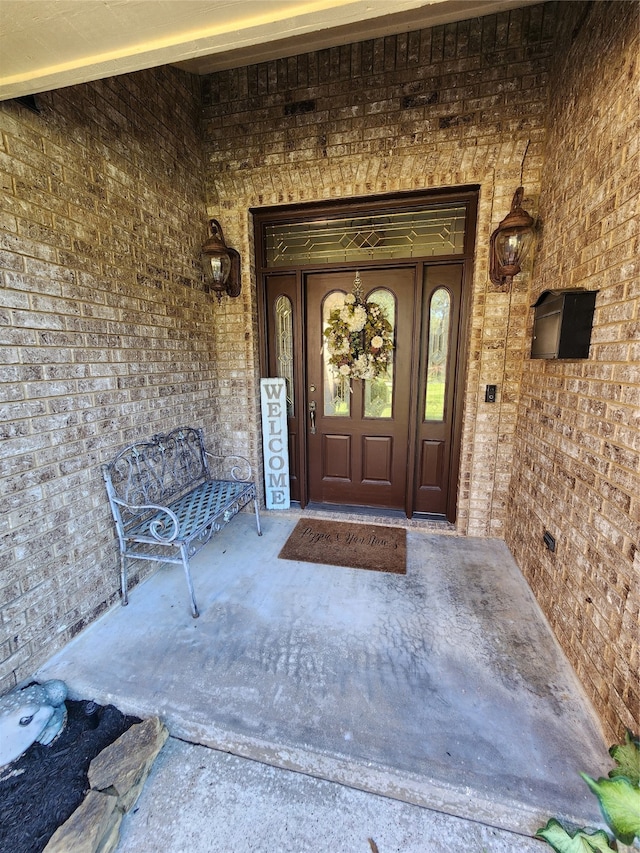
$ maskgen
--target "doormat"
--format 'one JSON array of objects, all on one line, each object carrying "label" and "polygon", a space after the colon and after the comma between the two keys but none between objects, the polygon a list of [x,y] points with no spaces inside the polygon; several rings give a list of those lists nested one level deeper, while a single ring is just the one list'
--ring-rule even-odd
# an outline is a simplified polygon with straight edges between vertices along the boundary
[{"label": "doormat", "polygon": [[278,556],[283,559],[402,574],[406,574],[406,530],[402,528],[324,520],[300,519]]}]

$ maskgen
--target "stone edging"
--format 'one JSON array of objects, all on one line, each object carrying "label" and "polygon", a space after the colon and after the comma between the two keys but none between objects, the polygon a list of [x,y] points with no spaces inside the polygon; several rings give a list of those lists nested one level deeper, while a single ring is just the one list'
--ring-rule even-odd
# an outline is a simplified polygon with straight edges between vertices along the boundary
[{"label": "stone edging", "polygon": [[137,801],[152,766],[169,735],[168,730],[157,717],[152,717],[131,727],[92,760],[88,773],[90,789],[82,803],[65,823],[58,828],[44,849],[43,853],[110,853],[117,847],[119,840],[119,831],[123,816]]}]

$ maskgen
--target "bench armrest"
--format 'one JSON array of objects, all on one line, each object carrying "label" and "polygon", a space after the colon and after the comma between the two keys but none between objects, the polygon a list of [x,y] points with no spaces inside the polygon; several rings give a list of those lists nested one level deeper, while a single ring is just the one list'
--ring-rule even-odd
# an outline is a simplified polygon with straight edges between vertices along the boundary
[{"label": "bench armrest", "polygon": [[173,541],[179,533],[179,521],[175,513],[166,507],[154,504],[132,505],[125,502],[117,498],[111,497],[114,503],[134,514],[139,516],[146,512],[156,511],[156,515],[149,525],[149,532],[154,539],[161,543],[167,543]]},{"label": "bench armrest", "polygon": [[[252,477],[252,468],[249,460],[242,456],[234,454],[226,456],[218,455],[205,451],[206,456],[215,460],[221,460],[219,466],[223,471],[227,470],[227,475],[233,480],[239,482],[250,482]],[[236,462],[231,461],[236,459]]]}]

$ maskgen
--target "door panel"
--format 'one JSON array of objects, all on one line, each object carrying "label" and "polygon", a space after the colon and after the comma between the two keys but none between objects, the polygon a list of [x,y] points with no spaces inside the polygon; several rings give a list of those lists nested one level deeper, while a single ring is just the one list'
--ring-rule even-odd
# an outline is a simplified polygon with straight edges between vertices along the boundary
[{"label": "door panel", "polygon": [[423,362],[421,370],[417,466],[414,511],[447,516],[451,490],[456,488],[451,463],[455,434],[454,411],[459,327],[462,295],[463,264],[425,267],[422,301],[423,309],[423,327],[422,344]]},{"label": "door panel", "polygon": [[423,489],[436,488],[441,488],[442,484],[443,467],[444,445],[444,441],[422,441],[422,449],[421,464],[419,470],[420,477],[419,488]]},{"label": "door panel", "polygon": [[363,480],[391,484],[392,470],[391,464],[393,440],[391,436],[363,436]]},{"label": "door panel", "polygon": [[[405,508],[407,471],[412,353],[415,293],[415,267],[389,268],[382,270],[366,270],[362,275],[363,297],[379,304],[395,328],[393,363],[385,376],[375,380],[352,380],[350,384],[334,372],[328,362],[323,333],[330,308],[341,305],[346,294],[351,293],[354,281],[354,272],[326,272],[309,274],[306,278],[307,311],[306,320],[307,415],[306,420],[306,436],[308,451],[309,497],[312,502],[395,508]],[[312,422],[311,407],[315,416]]]},{"label": "door panel", "polygon": [[352,483],[351,454],[351,435],[334,435],[328,434],[323,436],[322,448],[322,477],[327,480],[334,479],[348,483]]}]

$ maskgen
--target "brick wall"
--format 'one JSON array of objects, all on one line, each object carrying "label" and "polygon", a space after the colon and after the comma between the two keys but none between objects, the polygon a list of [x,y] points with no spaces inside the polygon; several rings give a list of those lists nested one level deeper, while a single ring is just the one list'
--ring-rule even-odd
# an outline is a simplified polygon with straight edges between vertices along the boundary
[{"label": "brick wall", "polygon": [[[523,275],[510,292],[502,292],[488,282],[488,236],[509,210],[527,150],[523,173],[527,208],[536,213],[544,142],[548,76],[556,27],[557,4],[552,3],[217,73],[205,79],[205,142],[208,161],[208,198],[211,214],[223,216],[225,235],[243,254],[248,279],[252,254],[249,208],[397,191],[479,184],[478,244],[471,304],[468,369],[464,390],[464,423],[457,531],[476,535],[503,535],[513,448],[519,385],[525,351],[525,330],[529,312],[528,277]],[[256,424],[255,399],[257,394],[256,303],[254,290],[241,305],[226,300],[219,309],[217,323],[224,334],[229,323],[231,341],[243,330],[253,343],[244,362],[248,396],[235,398],[232,419]],[[484,404],[484,384],[498,384],[498,404]],[[221,366],[221,375],[238,382],[237,365]]]},{"label": "brick wall", "polygon": [[0,425],[0,488],[2,492],[0,695],[113,603],[118,587],[118,553],[99,465],[129,440],[187,422],[202,424],[209,432],[218,415],[212,298],[203,293],[198,253],[206,234],[199,123],[200,109],[199,82],[173,69],[162,69],[56,91],[37,98],[42,110],[38,116],[13,101],[0,104],[0,314],[2,421]]},{"label": "brick wall", "polygon": [[[566,4],[563,38],[551,101],[548,144],[540,202],[543,233],[536,259],[532,303],[542,290],[560,287],[581,287],[598,290],[590,358],[585,361],[526,361],[518,413],[518,452],[511,484],[507,540],[606,727],[611,743],[622,736],[624,726],[640,731],[639,651],[640,587],[640,248],[638,235],[640,178],[638,119],[640,81],[638,9],[635,3]],[[545,528],[557,538],[557,551],[552,554],[541,545]]]}]

